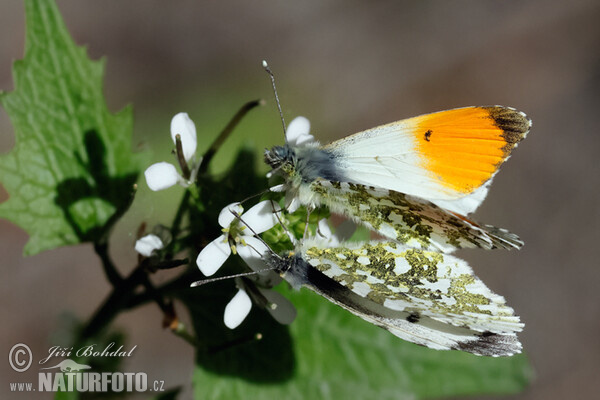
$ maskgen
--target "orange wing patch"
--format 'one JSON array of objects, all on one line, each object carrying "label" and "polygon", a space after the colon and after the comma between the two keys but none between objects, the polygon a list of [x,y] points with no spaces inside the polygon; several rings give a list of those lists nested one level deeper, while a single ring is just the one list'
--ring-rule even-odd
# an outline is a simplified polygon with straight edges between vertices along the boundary
[{"label": "orange wing patch", "polygon": [[525,137],[531,126],[531,122],[523,113],[509,107],[493,106],[491,107],[470,107],[444,111],[420,116],[403,121],[413,128],[417,150],[422,158],[422,166],[432,173],[444,186],[465,194],[470,193],[490,179],[507,158],[514,147]]}]

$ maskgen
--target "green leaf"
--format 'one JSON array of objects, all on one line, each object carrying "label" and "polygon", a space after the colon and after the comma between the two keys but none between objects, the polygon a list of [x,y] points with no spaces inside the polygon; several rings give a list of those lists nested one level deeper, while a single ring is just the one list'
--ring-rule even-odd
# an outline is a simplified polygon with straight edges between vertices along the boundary
[{"label": "green leaf", "polygon": [[[57,391],[54,397],[54,400],[75,400],[79,399],[79,392],[75,391],[70,392],[68,391],[62,392],[64,391]],[[66,377],[66,379],[71,379],[68,377]]]},{"label": "green leaf", "polygon": [[[284,291],[298,309],[298,316],[288,333],[286,329],[273,330],[254,309],[243,325],[233,331],[225,332],[224,342],[241,329],[240,337],[261,331],[266,345],[260,342],[248,342],[214,353],[212,362],[227,362],[227,370],[216,370],[206,358],[199,357],[193,377],[195,399],[228,399],[232,398],[261,399],[281,398],[292,399],[316,398],[323,399],[394,399],[443,397],[482,394],[507,394],[519,392],[525,388],[532,375],[527,358],[523,355],[506,358],[488,358],[452,351],[436,351],[402,341],[386,331],[365,322],[303,288],[301,292]],[[200,337],[206,337],[208,331],[219,331],[221,321],[205,321],[205,325],[194,324],[202,331]],[[196,303],[196,309],[203,308],[203,314],[210,313],[207,306],[209,299],[205,298],[203,303]],[[223,306],[215,306],[217,315],[222,319]],[[294,339],[287,348],[283,343],[289,339],[288,334]],[[253,377],[239,371],[254,371]]]},{"label": "green leaf", "polygon": [[102,80],[104,61],[90,61],[84,48],[76,46],[70,37],[57,8],[52,0],[27,0],[26,5],[26,46],[24,59],[15,62],[13,66],[15,90],[9,93],[0,93],[0,102],[7,112],[14,127],[16,138],[15,148],[8,154],[0,157],[0,180],[10,195],[9,199],[0,206],[0,217],[7,218],[23,228],[31,236],[23,251],[29,255],[60,246],[99,240],[127,207],[138,174],[140,161],[139,155],[131,153],[132,110],[129,106],[114,115],[108,111],[102,92]]},{"label": "green leaf", "polygon": [[157,395],[152,398],[152,400],[176,400],[182,389],[182,387],[177,387],[175,388],[166,390],[166,391]]}]

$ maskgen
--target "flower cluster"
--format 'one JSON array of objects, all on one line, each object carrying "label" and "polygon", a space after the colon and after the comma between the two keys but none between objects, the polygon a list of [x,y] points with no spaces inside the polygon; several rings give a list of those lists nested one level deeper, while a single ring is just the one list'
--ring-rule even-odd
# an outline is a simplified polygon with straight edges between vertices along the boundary
[{"label": "flower cluster", "polygon": [[272,228],[278,222],[275,213],[280,211],[272,201],[264,201],[257,204],[244,213],[243,207],[239,202],[228,205],[219,213],[218,222],[222,229],[223,234],[211,242],[201,251],[197,258],[197,264],[204,276],[211,276],[218,270],[232,253],[240,255],[252,270],[258,271],[264,267],[261,261],[262,257],[268,250],[267,246],[255,236]]},{"label": "flower cluster", "polygon": [[224,316],[224,322],[226,326],[232,329],[240,325],[251,310],[253,300],[264,308],[279,322],[285,324],[291,323],[295,317],[295,310],[292,304],[277,292],[269,290],[282,279],[272,271],[265,271],[265,265],[262,260],[264,256],[269,250],[265,243],[255,236],[274,227],[278,220],[276,214],[281,211],[277,204],[267,200],[258,203],[245,212],[240,203],[233,203],[225,207],[219,214],[218,221],[222,229],[222,234],[206,246],[199,254],[196,261],[201,272],[206,276],[211,276],[220,268],[231,254],[237,254],[245,261],[249,268],[257,273],[252,285],[245,280],[237,279],[238,292],[226,306]]},{"label": "flower cluster", "polygon": [[[258,235],[275,227],[281,221],[278,216],[281,212],[279,205],[271,200],[261,201],[246,211],[240,202],[230,203],[219,212],[218,221],[222,233],[203,248],[197,256],[196,263],[201,272],[208,277],[214,275],[232,254],[240,256],[254,274],[235,280],[238,291],[225,307],[223,320],[225,325],[231,329],[238,327],[250,312],[254,304],[266,309],[274,319],[283,324],[290,324],[297,314],[294,306],[282,295],[270,289],[281,281],[281,276],[266,267],[263,260],[268,251],[272,251]],[[171,120],[171,137],[176,146],[181,174],[172,163],[162,162],[151,165],[145,172],[146,181],[150,189],[154,191],[162,190],[177,184],[188,186],[194,183],[202,158],[196,159],[197,138],[195,125],[186,113],[179,113]],[[296,146],[311,146],[317,142],[310,133],[310,123],[305,117],[297,117],[290,123],[286,132],[286,142]],[[159,237],[152,233],[139,239],[135,245],[136,251],[146,257],[150,257],[165,246]],[[332,233],[326,220],[321,220],[318,225],[317,233],[334,243],[340,239]],[[286,198],[286,211],[293,214],[300,205],[295,197]],[[271,191],[284,191],[286,187],[280,186],[271,187]],[[292,234],[286,230],[292,242],[296,241]],[[346,229],[337,229],[336,234],[343,233]]]}]

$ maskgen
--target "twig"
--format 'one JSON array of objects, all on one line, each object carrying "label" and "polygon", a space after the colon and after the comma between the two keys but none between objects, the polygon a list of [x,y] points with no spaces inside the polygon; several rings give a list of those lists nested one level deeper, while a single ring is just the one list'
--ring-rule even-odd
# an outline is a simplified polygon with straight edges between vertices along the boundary
[{"label": "twig", "polygon": [[106,277],[113,287],[115,287],[121,284],[123,280],[123,278],[118,271],[114,265],[108,253],[108,244],[104,242],[93,243],[95,251],[101,260]]},{"label": "twig", "polygon": [[141,283],[146,273],[141,263],[128,277],[124,279],[118,284],[114,286],[110,295],[103,303],[83,329],[80,335],[80,342],[95,336],[117,316],[119,312],[123,310],[131,297],[134,289]]},{"label": "twig", "polygon": [[211,160],[215,154],[234,129],[249,111],[259,105],[265,104],[263,100],[255,100],[247,103],[242,106],[218,136],[203,156],[201,165],[198,173],[205,173]]}]

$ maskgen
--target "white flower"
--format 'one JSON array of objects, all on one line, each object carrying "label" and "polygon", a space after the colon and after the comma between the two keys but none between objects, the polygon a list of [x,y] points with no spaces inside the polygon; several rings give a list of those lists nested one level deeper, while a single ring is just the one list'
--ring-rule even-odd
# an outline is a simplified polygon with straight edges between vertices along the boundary
[{"label": "white flower", "polygon": [[[174,165],[166,162],[162,162],[156,163],[147,168],[144,174],[148,185],[151,190],[156,191],[162,190],[170,187],[178,183],[184,186],[189,186],[195,179],[196,173],[202,159],[190,164],[190,175],[188,180],[179,173]],[[196,129],[194,123],[189,117],[187,113],[178,113],[171,119],[171,138],[176,145],[176,136],[179,135],[182,145],[183,156],[186,162],[192,160],[197,148],[197,142]]]},{"label": "white flower", "polygon": [[270,249],[260,240],[253,235],[270,230],[278,221],[275,212],[279,212],[280,208],[277,204],[267,200],[257,204],[242,214],[243,208],[240,203],[233,203],[225,207],[219,214],[218,221],[222,229],[223,234],[208,244],[198,255],[197,264],[202,273],[206,276],[211,276],[218,270],[232,253],[238,253],[253,271],[262,271],[257,275],[252,277],[253,282],[245,281],[238,278],[237,285],[240,289],[227,305],[224,314],[224,323],[228,328],[233,329],[240,325],[250,312],[252,305],[252,299],[259,302],[277,321],[283,324],[289,324],[294,320],[296,313],[294,306],[284,297],[278,293],[260,286],[272,287],[281,281],[281,277],[271,271],[263,271],[266,266],[263,261],[264,256]]},{"label": "white flower", "polygon": [[285,196],[285,200],[286,208],[289,213],[293,213],[298,210],[298,208],[302,205],[297,195],[288,191]]},{"label": "white flower", "polygon": [[289,185],[286,183],[280,184],[270,187],[269,190],[276,193],[281,192],[285,192],[285,198],[286,210],[290,213],[294,213],[301,205],[297,194],[295,191],[289,190]]},{"label": "white flower", "polygon": [[183,182],[184,180],[177,171],[174,165],[166,162],[160,162],[152,165],[146,169],[144,173],[148,187],[152,190],[155,191],[163,190],[172,186],[179,182]]},{"label": "white flower", "polygon": [[184,157],[186,161],[189,161],[194,155],[196,151],[197,143],[196,127],[193,121],[189,117],[187,113],[182,112],[177,114],[172,118],[170,127],[172,140],[176,144],[176,135],[180,135]]},{"label": "white flower", "polygon": [[[278,292],[260,287],[255,287],[263,298],[263,304],[261,304],[271,315],[277,322],[286,325],[290,324],[295,319],[297,312],[292,303],[286,298]],[[249,314],[252,307],[252,299],[245,289],[240,288],[236,294],[225,307],[224,318],[224,322],[227,327],[231,329],[238,327]],[[238,285],[243,287],[243,283],[239,282]]]},{"label": "white flower", "polygon": [[308,119],[304,117],[300,116],[292,120],[287,128],[286,135],[286,141],[289,145],[296,146],[304,145],[308,143],[315,142],[314,137],[310,133],[310,123]]},{"label": "white flower", "polygon": [[135,250],[140,254],[146,257],[150,257],[152,255],[153,251],[163,249],[164,245],[160,238],[153,234],[149,234],[137,240],[135,244]]},{"label": "white flower", "polygon": [[230,301],[226,306],[224,314],[224,323],[228,328],[233,329],[240,325],[249,313],[251,310],[252,302],[245,290],[239,289],[237,293]]},{"label": "white flower", "polygon": [[[223,234],[208,244],[199,254],[196,261],[199,268],[205,276],[211,276],[222,266],[232,252],[237,253],[241,256],[251,269],[257,271],[265,268],[261,258],[269,250],[265,244],[253,235],[259,234],[272,228],[277,222],[276,212],[280,211],[278,205],[268,200],[257,204],[242,214],[243,208],[240,203],[233,203],[225,207],[219,214],[218,221],[222,229]],[[234,213],[242,216],[237,218]],[[248,229],[247,223],[252,229]]]}]

